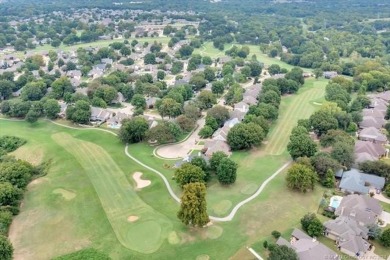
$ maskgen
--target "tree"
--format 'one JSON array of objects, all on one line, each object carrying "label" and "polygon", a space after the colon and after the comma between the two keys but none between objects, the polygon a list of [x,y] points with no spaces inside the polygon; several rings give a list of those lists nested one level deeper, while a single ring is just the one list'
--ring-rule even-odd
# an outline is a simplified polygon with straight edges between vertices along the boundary
[{"label": "tree", "polygon": [[180,220],[186,225],[191,225],[201,227],[205,225],[209,222],[209,218],[207,213],[206,192],[206,188],[204,183],[195,182],[197,183],[191,183],[184,185],[183,189],[183,193],[181,197],[181,204],[180,209],[177,215]]},{"label": "tree", "polygon": [[273,64],[269,66],[268,69],[269,74],[272,75],[278,74],[282,71],[281,70],[280,66],[276,64]]},{"label": "tree", "polygon": [[146,100],[144,96],[140,94],[136,94],[132,97],[131,102],[131,104],[137,108],[140,108],[145,109],[146,105]]},{"label": "tree", "polygon": [[380,227],[376,224],[371,224],[367,225],[368,230],[368,234],[369,238],[375,240],[375,239],[379,239],[381,237],[382,231]]},{"label": "tree", "polygon": [[329,130],[338,128],[338,122],[336,118],[329,112],[325,110],[321,109],[312,114],[310,118],[310,123],[316,133],[320,136],[325,133]]},{"label": "tree", "polygon": [[262,67],[260,63],[257,61],[252,61],[248,64],[251,69],[251,76],[254,77],[258,76],[260,75],[262,71]]},{"label": "tree", "polygon": [[381,236],[380,237],[380,241],[382,245],[386,247],[390,247],[390,228],[387,228],[389,229],[384,230]]},{"label": "tree", "polygon": [[338,142],[333,145],[333,148],[331,154],[332,158],[336,160],[342,165],[349,169],[350,169],[353,164],[355,159],[354,156],[354,146],[348,143],[344,142]]},{"label": "tree", "polygon": [[176,122],[180,127],[183,131],[188,132],[190,132],[195,127],[195,123],[196,123],[194,119],[188,118],[188,117],[184,115],[181,115],[176,118]]},{"label": "tree", "polygon": [[28,100],[32,101],[36,101],[41,99],[44,95],[46,92],[46,84],[42,81],[39,81],[35,82],[30,82],[25,85],[22,91],[21,98],[26,101]]},{"label": "tree", "polygon": [[12,245],[8,238],[6,236],[0,235],[0,259],[5,260],[12,260],[13,250],[14,250]]},{"label": "tree", "polygon": [[202,169],[205,174],[204,180],[205,182],[209,181],[210,177],[210,171],[209,166],[207,162],[204,158],[200,156],[197,156],[192,158],[190,163],[193,165],[197,166]]},{"label": "tree", "polygon": [[126,56],[125,57],[130,55],[131,53],[131,51],[129,47],[125,46],[124,46],[120,49],[120,53],[122,56]]},{"label": "tree", "polygon": [[182,111],[182,107],[180,103],[176,102],[174,99],[170,98],[163,98],[159,104],[157,105],[157,109],[162,118],[166,116],[170,117],[168,118],[175,117],[176,117],[180,115]]},{"label": "tree", "polygon": [[260,96],[260,100],[258,101],[268,104],[270,104],[278,108],[281,101],[281,99],[280,94],[272,90],[270,90],[266,92],[261,94]]},{"label": "tree", "polygon": [[224,152],[220,151],[213,153],[210,159],[210,169],[215,172],[216,172],[218,168],[221,163],[222,159],[229,157]]},{"label": "tree", "polygon": [[210,67],[206,67],[204,71],[205,79],[210,82],[212,82],[215,78],[215,74],[214,70]]},{"label": "tree", "polygon": [[206,125],[201,129],[200,130],[198,134],[201,138],[207,138],[212,136],[214,132],[213,128],[209,127],[211,126]]},{"label": "tree", "polygon": [[315,213],[307,213],[301,218],[300,222],[303,230],[307,232],[308,232],[310,225],[318,219]]},{"label": "tree", "polygon": [[378,161],[366,161],[359,164],[359,169],[363,172],[383,177],[388,180],[390,177],[390,165],[384,161],[380,160]]},{"label": "tree", "polygon": [[271,232],[271,235],[276,239],[278,239],[281,235],[282,234],[278,231],[275,230]]},{"label": "tree", "polygon": [[6,210],[0,210],[0,234],[3,235],[7,235],[8,233],[9,228],[12,222],[12,219],[13,215],[10,211]]},{"label": "tree", "polygon": [[149,141],[156,141],[160,144],[163,144],[172,142],[177,141],[178,137],[182,134],[182,132],[179,126],[175,123],[167,121],[163,121],[156,126],[152,128],[147,131],[146,136]]},{"label": "tree", "polygon": [[207,90],[204,90],[200,92],[197,98],[198,103],[199,101],[199,106],[201,109],[205,109],[210,108],[215,104],[217,103],[216,97],[215,96],[211,91]]},{"label": "tree", "polygon": [[55,99],[47,99],[44,104],[44,111],[46,115],[49,119],[55,119],[57,116],[59,112],[60,114],[61,109],[60,105],[58,103]]},{"label": "tree", "polygon": [[304,80],[303,73],[302,69],[297,67],[294,67],[292,70],[285,75],[285,79],[290,79],[295,81],[301,85],[302,85],[304,84]]},{"label": "tree", "polygon": [[324,231],[324,229],[323,225],[319,219],[317,218],[316,218],[312,220],[308,227],[307,232],[311,237],[318,237],[322,235]]},{"label": "tree", "polygon": [[[283,260],[287,259],[292,260],[299,260],[297,253],[294,251],[295,250],[284,245],[280,246],[281,245],[275,245],[270,251],[270,253],[268,259],[269,260]],[[270,248],[270,246],[267,247]]]},{"label": "tree", "polygon": [[224,94],[223,93],[225,88],[223,82],[221,81],[216,81],[212,83],[212,93],[218,95]]},{"label": "tree", "polygon": [[0,80],[0,100],[2,96],[3,99],[7,99],[11,96],[13,88],[15,87],[15,85],[12,81],[6,80]]},{"label": "tree", "polygon": [[218,125],[221,126],[222,126],[225,121],[229,119],[229,110],[225,107],[220,105],[216,105],[208,110],[207,115],[207,116],[215,118]]},{"label": "tree", "polygon": [[205,176],[206,176],[203,170],[199,167],[190,163],[184,163],[180,168],[176,169],[173,178],[181,187],[189,183],[200,182],[204,182]]},{"label": "tree", "polygon": [[235,162],[228,158],[222,158],[217,169],[217,176],[218,180],[221,184],[226,185],[233,184],[236,180],[237,170],[238,166]]},{"label": "tree", "polygon": [[330,170],[334,173],[335,172],[341,168],[341,165],[327,153],[321,152],[319,152],[311,158],[311,163],[317,173],[321,179],[324,178],[328,171]]},{"label": "tree", "polygon": [[165,74],[166,75],[164,71],[160,70],[157,72],[157,79],[162,80],[165,78]]},{"label": "tree", "polygon": [[118,135],[119,139],[124,143],[136,143],[142,141],[145,137],[146,133],[149,128],[149,125],[145,118],[141,117],[134,117],[131,119],[124,119]]},{"label": "tree", "polygon": [[263,140],[265,136],[264,131],[260,126],[254,123],[239,123],[232,127],[228,133],[227,137],[227,141],[232,150],[238,150],[247,149],[257,145],[260,145]]},{"label": "tree", "polygon": [[206,86],[207,82],[203,76],[199,74],[195,75],[190,79],[189,83],[194,91],[198,91]]},{"label": "tree", "polygon": [[74,106],[69,106],[66,111],[66,118],[76,123],[84,124],[88,123],[91,115],[91,110],[90,105],[87,101],[83,100],[78,100],[75,104]]},{"label": "tree", "polygon": [[53,82],[51,85],[52,89],[52,93],[53,93],[55,98],[57,99],[62,98],[65,94],[66,93],[73,93],[74,91],[73,87],[70,81],[67,77],[61,77]]},{"label": "tree", "polygon": [[182,58],[186,58],[190,56],[191,56],[191,55],[194,50],[194,48],[192,46],[188,45],[183,45],[179,50],[180,55]]},{"label": "tree", "polygon": [[295,163],[289,170],[288,170],[286,179],[287,183],[287,186],[291,189],[298,190],[302,192],[306,192],[309,190],[313,190],[318,179],[318,178],[315,172],[309,167],[305,165]]},{"label": "tree", "polygon": [[0,206],[9,206],[7,205],[13,206],[17,204],[22,195],[22,194],[21,190],[13,186],[11,183],[7,182],[0,182]]},{"label": "tree", "polygon": [[30,108],[29,112],[27,113],[25,118],[27,122],[32,123],[30,124],[37,122],[37,121],[41,114],[35,109],[34,108]]},{"label": "tree", "polygon": [[301,126],[296,126],[292,131],[292,133],[290,137],[290,141],[288,144],[287,149],[292,157],[295,161],[298,157],[309,157],[313,156],[316,152],[317,150],[317,146],[315,142],[311,139],[306,129],[307,128],[305,128]]},{"label": "tree", "polygon": [[145,55],[144,58],[144,63],[145,65],[150,64],[156,64],[156,57],[154,53],[149,53]]}]

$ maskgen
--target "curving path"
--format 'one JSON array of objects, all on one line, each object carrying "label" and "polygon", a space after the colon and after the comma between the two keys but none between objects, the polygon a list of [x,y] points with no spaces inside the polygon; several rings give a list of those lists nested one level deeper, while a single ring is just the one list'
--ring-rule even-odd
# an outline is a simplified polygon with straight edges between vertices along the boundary
[{"label": "curving path", "polygon": [[[238,203],[227,216],[221,217],[209,216],[210,220],[218,221],[223,222],[227,222],[233,220],[234,217],[239,209],[246,204],[258,197],[270,181],[274,179],[274,178],[288,167],[293,161],[290,161],[286,163],[274,173],[263,182],[256,192],[249,197]],[[180,203],[180,199],[174,192],[168,180],[162,173],[147,165],[143,163],[131,155],[128,151],[128,145],[126,145],[124,151],[127,157],[128,157],[135,162],[156,174],[162,179],[170,195],[176,202]],[[89,127],[81,128],[69,126],[58,123],[51,120],[47,120],[56,125],[70,129],[79,130],[93,130],[105,132],[113,135],[117,137],[117,134],[109,130]],[[13,121],[23,121],[25,120],[12,119],[0,118],[0,120]]]}]

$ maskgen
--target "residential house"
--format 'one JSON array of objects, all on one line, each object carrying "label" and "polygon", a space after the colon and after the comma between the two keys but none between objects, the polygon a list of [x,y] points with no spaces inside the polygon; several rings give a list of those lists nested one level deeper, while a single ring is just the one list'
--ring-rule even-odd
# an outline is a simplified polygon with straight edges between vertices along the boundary
[{"label": "residential house", "polygon": [[175,168],[179,168],[180,167],[185,163],[190,163],[194,158],[199,157],[203,158],[207,163],[209,160],[209,158],[203,154],[199,152],[198,155],[190,155],[185,157],[181,160],[176,162],[174,165]]},{"label": "residential house", "polygon": [[378,159],[386,155],[386,149],[381,144],[375,143],[368,141],[356,140],[354,150],[355,156],[360,153],[367,153],[371,155],[373,157],[377,159]]},{"label": "residential house", "polygon": [[249,106],[252,105],[256,105],[258,103],[258,99],[257,101],[256,97],[248,95],[244,95],[243,98],[243,102],[249,105]]},{"label": "residential house", "polygon": [[385,183],[385,178],[378,176],[364,173],[354,168],[353,168],[348,171],[343,172],[339,186],[340,189],[344,192],[362,194],[369,194],[370,188],[374,188],[378,190],[383,190]]},{"label": "residential house", "polygon": [[227,136],[230,129],[231,128],[227,125],[224,125],[224,127],[217,129],[212,136],[212,139],[215,140],[226,142],[227,140]]},{"label": "residential house", "polygon": [[333,251],[315,239],[309,236],[302,231],[298,229],[294,229],[291,237],[290,242],[281,237],[280,236],[276,243],[281,246],[284,245],[288,247],[293,249],[297,254],[300,260],[321,260],[326,259],[330,260],[335,259],[340,259],[336,252]]},{"label": "residential house", "polygon": [[96,124],[101,124],[108,120],[111,116],[113,114],[109,111],[98,107],[92,107],[91,110],[91,114],[90,121],[93,122],[98,123]]},{"label": "residential house", "polygon": [[324,78],[329,79],[331,79],[338,76],[338,73],[335,71],[327,71],[323,72],[323,74]]},{"label": "residential house", "polygon": [[244,118],[246,114],[247,113],[237,110],[233,110],[235,111],[231,111],[230,114],[230,119],[234,119],[235,118],[239,120],[240,121],[242,121]]},{"label": "residential house", "polygon": [[120,128],[124,119],[127,119],[131,117],[130,115],[123,113],[119,112],[114,115],[114,116],[107,120],[107,125],[109,128],[113,128],[116,129]]},{"label": "residential house", "polygon": [[324,223],[325,231],[325,236],[333,240],[335,240],[339,250],[346,254],[354,257],[364,255],[370,248],[370,244],[364,239],[368,239],[368,228],[360,225],[354,220],[350,218],[342,216],[337,218],[334,220],[330,220]]},{"label": "residential house", "polygon": [[354,257],[363,256],[372,246],[365,240],[368,239],[368,230],[367,225],[374,224],[378,221],[378,216],[382,213],[382,209],[378,201],[370,196],[353,194],[343,197],[340,204],[335,211],[335,215],[338,216],[335,220],[330,220],[324,223],[325,231],[325,236],[336,241],[339,249],[344,253]]},{"label": "residential house", "polygon": [[79,87],[81,84],[81,80],[77,78],[71,78],[70,81],[72,86],[75,88]]},{"label": "residential house", "polygon": [[385,125],[386,121],[385,119],[381,118],[376,118],[372,116],[363,116],[363,118],[361,122],[359,124],[359,128],[363,129],[364,128],[370,127],[374,127],[378,129],[382,128]]},{"label": "residential house", "polygon": [[146,104],[147,108],[151,109],[154,108],[154,107],[156,103],[159,99],[160,98],[154,97],[149,97],[147,98],[146,99]]},{"label": "residential house", "polygon": [[234,105],[234,110],[236,110],[240,111],[244,113],[247,113],[249,110],[249,105],[246,103],[241,101],[241,102],[238,103]]},{"label": "residential house", "polygon": [[236,125],[236,124],[240,123],[241,120],[237,119],[238,118],[234,118],[232,119],[231,119],[227,121],[224,123],[224,127],[227,127],[225,126],[229,127],[229,129]]},{"label": "residential house", "polygon": [[280,79],[285,78],[285,75],[287,74],[275,74],[270,77],[273,79]]},{"label": "residential house", "polygon": [[101,59],[102,64],[106,64],[107,66],[107,64],[112,65],[113,64],[113,60],[109,58],[105,58]]},{"label": "residential house", "polygon": [[363,117],[372,117],[381,119],[385,118],[386,110],[382,110],[378,109],[366,108],[368,109],[363,109],[362,114]]},{"label": "residential house", "polygon": [[69,70],[71,71],[67,71],[66,75],[67,77],[76,79],[80,80],[82,76],[82,72],[79,70]]},{"label": "residential house", "polygon": [[231,155],[230,147],[229,146],[226,142],[218,140],[208,140],[207,142],[206,140],[204,147],[205,151],[205,155],[208,157],[211,157],[213,153],[221,151],[228,155]]},{"label": "residential house", "polygon": [[383,133],[382,135],[381,131],[374,127],[363,128],[359,133],[359,139],[365,141],[370,141],[374,143],[382,144],[386,144],[387,142],[387,138]]},{"label": "residential house", "polygon": [[60,108],[60,112],[58,114],[59,117],[64,118],[66,117],[66,113],[67,107],[68,106],[67,103],[63,102],[64,101],[59,101]]}]

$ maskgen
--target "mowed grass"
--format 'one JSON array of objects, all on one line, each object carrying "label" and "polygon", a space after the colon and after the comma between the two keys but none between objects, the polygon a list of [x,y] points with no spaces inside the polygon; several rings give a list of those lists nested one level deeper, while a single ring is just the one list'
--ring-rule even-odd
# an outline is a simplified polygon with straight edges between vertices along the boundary
[{"label": "mowed grass", "polygon": [[[162,241],[166,238],[171,227],[169,220],[163,215],[158,213],[140,199],[128,181],[125,175],[115,162],[104,149],[97,145],[89,142],[79,140],[74,138],[68,134],[62,133],[52,135],[53,140],[74,156],[81,166],[84,169],[93,185],[109,221],[118,239],[124,247],[143,253],[151,253],[156,251],[161,245]],[[130,223],[127,219],[130,215],[135,215],[140,218],[134,223]]]},{"label": "mowed grass", "polygon": [[307,79],[304,85],[299,91],[297,95],[288,96],[283,98],[280,107],[280,114],[275,126],[271,131],[267,139],[267,144],[265,145],[264,152],[271,155],[281,155],[286,149],[291,131],[296,125],[299,119],[307,119],[316,110],[320,108],[320,106],[312,104],[312,101],[318,100],[324,97],[325,87],[328,81],[323,79],[319,80],[311,79]]}]

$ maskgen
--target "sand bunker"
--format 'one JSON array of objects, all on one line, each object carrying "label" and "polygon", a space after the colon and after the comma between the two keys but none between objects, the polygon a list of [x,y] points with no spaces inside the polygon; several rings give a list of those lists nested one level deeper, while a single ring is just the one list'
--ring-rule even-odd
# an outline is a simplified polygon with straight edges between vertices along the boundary
[{"label": "sand bunker", "polygon": [[133,174],[133,178],[137,184],[137,188],[140,189],[144,188],[150,185],[151,183],[151,181],[149,180],[143,180],[141,179],[142,173],[140,172],[136,172]]},{"label": "sand bunker", "polygon": [[138,216],[132,215],[130,216],[126,219],[130,222],[134,222],[138,220],[140,218]]}]

